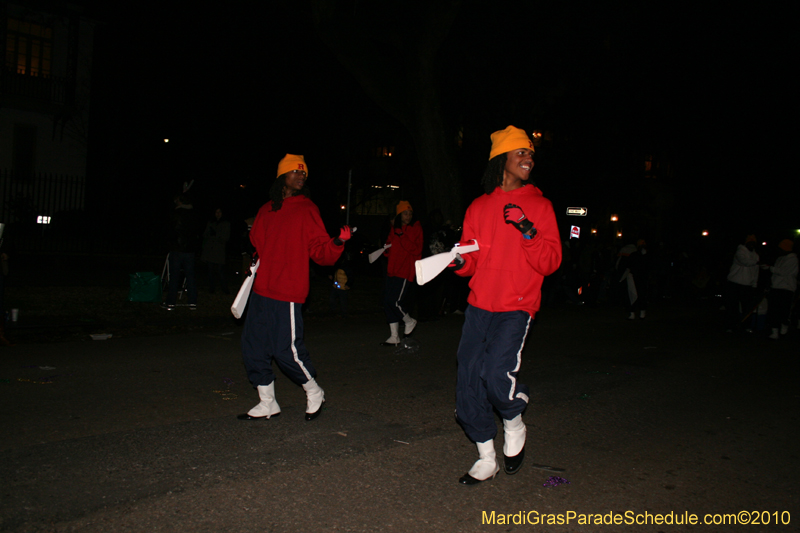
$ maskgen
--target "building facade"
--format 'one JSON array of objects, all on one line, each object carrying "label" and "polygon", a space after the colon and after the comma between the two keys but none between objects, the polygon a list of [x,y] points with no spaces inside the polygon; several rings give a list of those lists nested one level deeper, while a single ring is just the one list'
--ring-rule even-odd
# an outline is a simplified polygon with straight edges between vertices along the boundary
[{"label": "building facade", "polygon": [[5,44],[4,60],[0,74],[0,216],[9,223],[17,222],[22,211],[20,205],[41,215],[57,217],[59,212],[84,210],[92,56],[95,22],[81,15],[80,8],[73,4],[54,2],[0,2],[0,36]]}]

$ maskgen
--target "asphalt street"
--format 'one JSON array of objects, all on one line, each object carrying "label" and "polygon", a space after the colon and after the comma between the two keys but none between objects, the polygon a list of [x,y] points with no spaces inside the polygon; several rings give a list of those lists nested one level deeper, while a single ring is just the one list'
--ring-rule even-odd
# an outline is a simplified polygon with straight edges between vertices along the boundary
[{"label": "asphalt street", "polygon": [[[0,495],[0,530],[11,532],[94,532],[541,531],[799,531],[800,515],[798,500],[798,404],[797,379],[800,332],[793,330],[778,342],[756,335],[723,333],[714,302],[652,306],[646,320],[625,321],[623,309],[564,306],[542,310],[526,342],[520,379],[531,386],[526,463],[515,477],[503,474],[472,488],[456,483],[478,456],[454,420],[456,352],[464,317],[455,315],[420,324],[413,336],[421,348],[414,354],[378,346],[389,333],[380,314],[365,314],[349,319],[313,317],[306,320],[306,340],[328,400],[322,416],[306,423],[304,391],[279,374],[275,391],[283,413],[270,421],[242,422],[235,417],[256,404],[257,395],[246,379],[239,353],[240,326],[231,325],[166,336],[112,338],[105,341],[26,344],[0,349]],[[533,467],[536,463],[565,469],[557,472]],[[494,441],[501,456],[502,437]]]}]

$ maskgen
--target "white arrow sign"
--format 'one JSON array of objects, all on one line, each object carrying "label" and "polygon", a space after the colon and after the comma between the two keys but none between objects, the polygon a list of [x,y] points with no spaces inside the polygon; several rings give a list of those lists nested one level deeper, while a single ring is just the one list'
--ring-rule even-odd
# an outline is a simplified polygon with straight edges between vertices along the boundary
[{"label": "white arrow sign", "polygon": [[588,213],[588,209],[587,208],[579,207],[568,207],[567,210],[567,215],[576,216],[584,216]]}]

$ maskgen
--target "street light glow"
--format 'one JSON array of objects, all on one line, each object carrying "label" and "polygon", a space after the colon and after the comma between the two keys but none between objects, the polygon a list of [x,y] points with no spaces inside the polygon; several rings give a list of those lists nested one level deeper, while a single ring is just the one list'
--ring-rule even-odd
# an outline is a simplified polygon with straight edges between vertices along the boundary
[{"label": "street light glow", "polygon": [[618,221],[618,216],[616,214],[612,214],[610,219],[613,223],[614,222]]}]

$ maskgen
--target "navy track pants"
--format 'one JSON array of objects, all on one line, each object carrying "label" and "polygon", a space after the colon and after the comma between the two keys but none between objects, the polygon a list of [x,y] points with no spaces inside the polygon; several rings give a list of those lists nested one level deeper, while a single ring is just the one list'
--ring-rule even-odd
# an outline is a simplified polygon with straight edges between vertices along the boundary
[{"label": "navy track pants", "polygon": [[484,442],[495,438],[497,431],[493,408],[499,412],[503,419],[512,419],[523,412],[527,406],[529,398],[529,390],[526,385],[518,383],[517,376],[521,362],[521,356],[531,319],[530,315],[524,311],[490,312],[469,305],[467,309],[457,357],[458,362],[457,381],[456,415],[467,436],[474,442]]},{"label": "navy track pants", "polygon": [[295,383],[301,386],[317,376],[303,339],[303,320],[301,312],[302,304],[280,301],[261,296],[253,292],[249,296],[248,309],[242,335],[242,350],[243,360],[249,380],[253,386],[268,385],[276,378],[271,367],[274,358],[285,375]]},{"label": "navy track pants", "polygon": [[384,307],[387,323],[397,323],[403,320],[405,316],[408,312],[407,305],[412,287],[412,283],[403,278],[387,276],[385,284],[384,297]]}]

